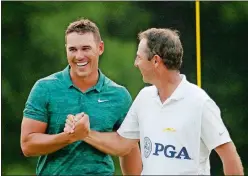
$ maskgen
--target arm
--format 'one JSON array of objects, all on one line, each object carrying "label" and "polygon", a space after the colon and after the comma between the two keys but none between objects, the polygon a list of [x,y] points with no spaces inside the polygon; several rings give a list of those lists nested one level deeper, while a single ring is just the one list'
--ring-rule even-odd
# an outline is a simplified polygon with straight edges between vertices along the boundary
[{"label": "arm", "polygon": [[30,93],[24,109],[24,115],[21,126],[21,148],[25,156],[35,156],[48,154],[58,150],[65,146],[69,143],[69,139],[66,133],[57,134],[53,135],[44,134],[47,128],[48,116],[47,107],[49,100],[49,95],[48,90],[44,81],[37,81],[33,87]]},{"label": "arm", "polygon": [[221,159],[223,164],[224,172],[225,175],[244,175],[243,169],[242,165],[241,160],[236,150],[236,148],[232,141],[227,143],[223,144],[215,148],[216,153],[217,152]]},{"label": "arm", "polygon": [[[23,152],[25,156],[35,156],[48,154],[54,152],[75,141],[80,140],[86,136],[81,136],[89,134],[86,129],[83,133],[72,134],[62,133],[50,135],[51,134],[45,134],[48,126],[49,118],[48,108],[50,96],[47,86],[47,84],[51,84],[50,82],[48,83],[43,80],[36,82],[31,91],[27,100],[24,111],[24,115],[21,126],[21,147]],[[87,124],[83,127],[87,128]],[[84,119],[80,120],[83,121]]]},{"label": "arm", "polygon": [[[130,152],[136,145],[138,143],[139,139],[128,139],[121,136],[116,132],[99,132],[90,130],[90,126],[88,114],[82,113],[81,114],[77,114],[76,116],[71,118],[67,118],[64,130],[64,132],[75,134],[80,134],[85,133],[84,137],[83,138],[81,137],[82,140],[91,145],[97,149],[103,152],[111,155],[120,156],[124,156]],[[78,122],[74,119],[79,119],[79,121]]]},{"label": "arm", "polygon": [[119,157],[120,164],[123,176],[124,175],[140,175],[142,171],[142,163],[141,159],[140,150],[138,145],[136,145],[131,151],[131,152],[126,155],[122,157]]},{"label": "arm", "polygon": [[21,129],[21,147],[23,152],[25,156],[36,156],[48,154],[56,151],[71,143],[69,136],[69,134],[62,132],[64,133],[56,134],[52,135],[44,134],[46,130],[47,126],[47,123],[42,122],[24,117],[22,122]]},{"label": "arm", "polygon": [[221,118],[221,114],[220,110],[213,100],[210,99],[205,102],[203,111],[202,120],[202,132],[201,136],[204,142],[209,150],[210,152],[213,148],[217,152],[221,159],[223,164],[224,170],[224,174],[231,175],[243,174],[243,170],[241,162],[235,147],[230,137],[229,133],[224,124]]},{"label": "arm", "polygon": [[64,132],[57,134],[52,135],[46,134],[44,134],[46,130],[47,126],[47,123],[42,122],[24,117],[22,122],[21,129],[21,147],[23,152],[25,156],[35,156],[44,155],[55,152],[56,151],[64,147],[69,144],[81,139],[86,133],[81,133],[81,135],[80,136],[76,134],[69,134]]},{"label": "arm", "polygon": [[[105,132],[103,133],[95,131],[90,131],[88,137],[85,138],[84,141],[101,151],[108,154],[118,156],[124,156],[128,154],[137,144],[139,140],[139,130],[137,117],[135,112],[136,106],[135,108],[133,104],[129,111],[127,116],[122,124],[122,129],[125,129],[118,132]],[[128,133],[134,134],[136,135],[128,135],[131,137],[126,138],[121,136],[118,134],[119,132],[124,133],[126,128],[127,129]],[[129,98],[125,104],[124,102],[125,110],[122,111],[126,113],[126,112],[129,107],[131,103],[131,99],[130,96],[126,96],[129,97]],[[89,121],[88,115],[86,114],[83,116]],[[77,127],[74,129],[77,130]],[[132,129],[131,131],[128,129]],[[137,102],[137,99],[136,101],[133,102]]]},{"label": "arm", "polygon": [[101,151],[108,154],[113,155],[120,156],[124,156],[127,154],[135,147],[139,140],[137,139],[128,139],[121,136],[116,132],[105,132],[103,133],[95,131],[90,131],[88,137],[85,138],[84,141]]}]

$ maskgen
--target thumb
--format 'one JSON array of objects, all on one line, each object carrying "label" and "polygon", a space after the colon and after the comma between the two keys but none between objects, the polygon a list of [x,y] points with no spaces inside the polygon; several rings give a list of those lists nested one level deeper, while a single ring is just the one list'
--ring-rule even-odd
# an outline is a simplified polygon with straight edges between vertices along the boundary
[{"label": "thumb", "polygon": [[86,124],[90,123],[89,122],[89,116],[86,114],[85,113],[82,119],[79,119],[84,122]]},{"label": "thumb", "polygon": [[82,119],[84,115],[84,112],[82,112],[80,113],[75,116],[75,120],[76,122]]}]

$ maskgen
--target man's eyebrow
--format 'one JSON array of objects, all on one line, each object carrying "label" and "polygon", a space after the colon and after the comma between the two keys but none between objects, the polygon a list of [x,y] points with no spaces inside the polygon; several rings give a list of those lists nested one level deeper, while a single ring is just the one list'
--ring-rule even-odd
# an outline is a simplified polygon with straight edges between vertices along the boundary
[{"label": "man's eyebrow", "polygon": [[80,47],[84,48],[88,47],[86,48],[91,48],[91,46],[89,45],[84,45]]},{"label": "man's eyebrow", "polygon": [[76,49],[76,47],[74,46],[69,46],[68,48],[69,50],[74,49]]},{"label": "man's eyebrow", "polygon": [[[88,45],[84,45],[82,46],[78,47],[80,48],[92,48],[92,46]],[[68,46],[68,48],[78,48],[75,46]]]}]

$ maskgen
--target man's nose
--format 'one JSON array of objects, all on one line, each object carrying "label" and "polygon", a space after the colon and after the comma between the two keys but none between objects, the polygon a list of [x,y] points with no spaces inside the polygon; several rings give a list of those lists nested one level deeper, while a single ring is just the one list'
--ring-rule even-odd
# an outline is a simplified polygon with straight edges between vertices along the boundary
[{"label": "man's nose", "polygon": [[138,61],[139,60],[135,59],[134,64],[135,67],[138,67]]},{"label": "man's nose", "polygon": [[84,58],[84,53],[82,51],[78,51],[76,55],[76,59],[80,60]]}]

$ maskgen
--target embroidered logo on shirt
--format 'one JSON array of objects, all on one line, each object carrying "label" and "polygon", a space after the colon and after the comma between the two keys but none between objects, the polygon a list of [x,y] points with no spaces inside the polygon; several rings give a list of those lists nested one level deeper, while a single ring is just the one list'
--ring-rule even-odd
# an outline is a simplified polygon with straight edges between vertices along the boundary
[{"label": "embroidered logo on shirt", "polygon": [[[169,144],[164,144],[156,142],[154,143],[151,142],[150,138],[146,137],[144,137],[144,143],[143,148],[144,146],[143,155],[146,159],[147,158],[151,155],[151,157],[156,157],[163,156],[167,158],[172,158],[186,160],[191,160],[191,158],[189,155],[187,148],[183,146],[177,147],[175,145]],[[154,152],[151,154],[152,150]]]},{"label": "embroidered logo on shirt", "polygon": [[219,132],[219,135],[222,136],[225,132],[224,130],[223,132]]},{"label": "embroidered logo on shirt", "polygon": [[163,144],[159,143],[155,143],[155,150],[153,154],[153,155],[158,156],[163,155],[168,158],[183,159],[191,160],[191,157],[190,157],[186,148],[187,147],[177,148],[176,147],[176,146],[170,144],[168,145]]},{"label": "embroidered logo on shirt", "polygon": [[144,154],[145,158],[148,158],[152,150],[152,144],[151,140],[147,137],[145,137],[144,140]]},{"label": "embroidered logo on shirt", "polygon": [[165,128],[164,127],[163,132],[174,132],[177,131],[173,128]]},{"label": "embroidered logo on shirt", "polygon": [[99,98],[98,101],[100,103],[110,101],[108,100],[103,100]]}]

